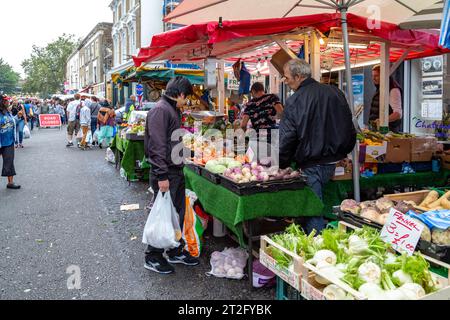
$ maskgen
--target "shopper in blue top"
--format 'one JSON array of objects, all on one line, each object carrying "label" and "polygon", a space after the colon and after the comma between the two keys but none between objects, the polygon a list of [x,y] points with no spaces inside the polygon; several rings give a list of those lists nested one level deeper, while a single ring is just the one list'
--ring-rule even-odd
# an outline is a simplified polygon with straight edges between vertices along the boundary
[{"label": "shopper in blue top", "polygon": [[15,121],[8,109],[9,107],[9,98],[3,95],[0,95],[0,154],[3,160],[2,176],[8,178],[7,188],[16,190],[21,188],[20,185],[16,185],[13,180],[16,174],[14,166],[14,156],[15,150],[14,146],[15,138]]}]

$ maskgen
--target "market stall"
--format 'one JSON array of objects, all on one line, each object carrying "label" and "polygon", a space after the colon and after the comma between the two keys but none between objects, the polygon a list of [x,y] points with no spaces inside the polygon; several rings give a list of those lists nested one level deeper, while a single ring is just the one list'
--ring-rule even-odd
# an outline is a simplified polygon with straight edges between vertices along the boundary
[{"label": "market stall", "polygon": [[[241,61],[255,63],[272,58],[281,49],[294,56],[300,48],[311,49],[310,53],[314,76],[320,78],[320,56],[330,59],[334,65],[344,65],[349,59],[342,51],[342,37],[344,32],[341,28],[341,14],[317,14],[308,16],[274,19],[239,21],[222,21],[191,25],[175,31],[158,35],[153,38],[151,46],[142,49],[134,60],[137,67],[146,62],[168,59],[179,62],[201,62],[212,57],[216,59],[211,61],[206,60],[205,65],[212,64],[217,65],[217,77],[219,102],[217,112],[226,113],[224,102],[219,100],[223,89],[223,61]],[[443,53],[442,49],[437,46],[437,36],[425,32],[400,30],[396,25],[382,22],[380,28],[372,29],[368,27],[368,20],[362,17],[348,14],[348,23],[351,43],[365,42],[364,48],[350,51],[351,56],[361,62],[373,61],[374,57],[382,57],[384,64],[382,74],[387,75],[389,59],[397,65],[405,59],[409,59]],[[187,173],[188,180],[197,180],[191,186],[198,189],[200,202],[206,205],[210,214],[219,218],[233,230],[237,231],[234,223],[244,221],[240,213],[243,204],[234,205],[230,208],[236,212],[225,212],[220,210],[226,200],[226,194],[214,188],[214,184],[194,169]],[[242,173],[226,173],[221,170],[213,171],[218,163],[208,166],[209,161],[217,161],[213,156],[202,163],[205,169],[213,174],[221,174],[218,180],[227,182],[232,174],[236,183],[247,183],[252,177],[242,177]],[[289,216],[290,212],[282,210],[281,215]],[[300,215],[308,215],[308,210],[304,210]],[[359,172],[356,172],[355,177],[359,183]],[[355,184],[359,191],[359,187],[355,180],[349,184]],[[213,206],[212,203],[220,203],[221,206]],[[271,76],[277,75],[275,68]],[[336,198],[330,201],[341,202]],[[213,188],[217,192],[208,192]],[[271,60],[275,66],[277,61]],[[270,199],[269,192],[265,196]],[[223,163],[226,170],[230,169]],[[204,184],[208,188],[201,188]],[[256,198],[261,195],[252,195]],[[267,214],[274,215],[273,211]],[[321,38],[323,44],[319,44]],[[219,199],[217,195],[224,197]]]}]

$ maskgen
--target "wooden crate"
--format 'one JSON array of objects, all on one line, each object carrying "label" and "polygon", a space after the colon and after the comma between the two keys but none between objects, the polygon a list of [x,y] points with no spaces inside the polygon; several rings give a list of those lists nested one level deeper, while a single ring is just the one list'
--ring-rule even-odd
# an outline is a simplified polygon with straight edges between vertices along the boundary
[{"label": "wooden crate", "polygon": [[[272,241],[268,236],[261,236],[260,263],[266,267],[287,283],[297,290],[301,292],[301,280],[304,274],[307,274],[307,272],[303,265],[304,261],[303,258]],[[294,267],[293,270],[290,270],[277,264],[277,262],[270,255],[268,249],[268,245],[276,248],[293,258]]]},{"label": "wooden crate", "polygon": [[403,200],[408,201],[413,201],[418,205],[423,201],[428,194],[429,194],[430,190],[419,190],[421,191],[417,191],[405,193],[401,193],[384,195],[384,197],[394,201],[399,201]]},{"label": "wooden crate", "polygon": [[[330,282],[336,285],[351,295],[357,300],[366,300],[365,296],[351,287],[347,284],[340,280],[338,282],[331,279],[325,274],[324,274],[314,266],[305,262],[303,266],[311,272],[308,276],[305,276],[302,282],[302,292],[308,295],[309,299],[320,300],[324,300],[323,292],[324,286],[319,284],[311,279],[316,275],[318,275],[326,279]],[[450,300],[450,265],[424,255],[422,255],[426,260],[437,265],[447,268],[448,272],[447,278],[441,276],[437,274],[435,274],[439,282],[445,284],[444,288],[436,292],[429,294],[418,300]],[[357,229],[357,227],[341,221],[338,227],[345,231],[348,228]]]},{"label": "wooden crate", "polygon": [[325,296],[323,294],[323,289],[327,286],[325,285],[319,284],[315,279],[314,280],[315,276],[312,272],[308,277],[303,277],[302,280],[301,293],[303,297],[304,298],[308,300],[326,300]]}]

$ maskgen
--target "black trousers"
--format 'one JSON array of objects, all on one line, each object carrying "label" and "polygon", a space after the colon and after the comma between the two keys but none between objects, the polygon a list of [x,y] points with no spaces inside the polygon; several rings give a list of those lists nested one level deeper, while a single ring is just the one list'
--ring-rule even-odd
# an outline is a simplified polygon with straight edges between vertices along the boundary
[{"label": "black trousers", "polygon": [[16,173],[14,165],[14,154],[15,156],[14,144],[8,147],[1,147],[0,150],[0,155],[2,155],[3,161],[2,176],[5,177],[15,176],[17,174]]},{"label": "black trousers", "polygon": [[[179,215],[180,225],[180,229],[183,230],[185,211],[186,202],[185,195],[185,179],[184,174],[182,169],[171,169],[168,176],[170,185],[170,193],[173,204],[175,208]],[[159,192],[158,180],[156,176],[151,172],[150,179],[150,184],[154,192],[153,202],[155,200]],[[164,249],[160,249],[148,246],[146,251],[146,255],[154,255],[156,254],[161,255],[164,251]],[[172,256],[176,255],[181,252],[184,246],[183,240],[179,248],[176,248],[167,252],[168,255]]]}]

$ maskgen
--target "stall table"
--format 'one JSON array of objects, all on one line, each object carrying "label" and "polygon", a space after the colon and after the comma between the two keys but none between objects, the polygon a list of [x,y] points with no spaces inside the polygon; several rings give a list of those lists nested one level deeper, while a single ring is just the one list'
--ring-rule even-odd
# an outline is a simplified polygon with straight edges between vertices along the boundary
[{"label": "stall table", "polygon": [[129,181],[138,179],[139,178],[148,180],[148,173],[149,165],[139,168],[138,169],[136,162],[139,161],[145,164],[144,142],[143,138],[129,139],[124,139],[118,134],[117,134],[111,144],[111,149],[114,153],[116,158],[116,169],[118,165],[119,166],[124,169],[126,176]]},{"label": "stall table", "polygon": [[247,246],[249,254],[249,277],[251,283],[253,278],[252,272],[253,258],[253,242],[259,238],[253,234],[253,230],[254,226],[253,222],[258,218],[271,217],[308,217],[320,215],[323,209],[323,203],[309,187],[298,190],[291,190],[268,193],[260,193],[252,195],[240,196],[232,192],[220,185],[217,185],[198,175],[189,168],[185,168],[186,188],[195,192],[201,204],[207,212],[222,222],[236,235],[241,246],[246,247],[244,239],[244,223],[246,227],[248,241]]}]

